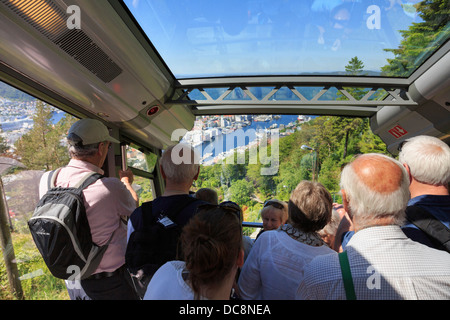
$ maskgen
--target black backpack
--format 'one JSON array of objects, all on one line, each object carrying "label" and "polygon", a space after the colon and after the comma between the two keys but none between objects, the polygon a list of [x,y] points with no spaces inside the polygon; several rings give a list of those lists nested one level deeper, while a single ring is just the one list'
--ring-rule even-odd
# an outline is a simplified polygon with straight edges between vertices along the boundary
[{"label": "black backpack", "polygon": [[94,172],[88,174],[74,187],[66,188],[54,186],[55,180],[60,168],[51,172],[48,177],[48,191],[40,200],[32,216],[27,222],[34,241],[46,264],[51,273],[57,278],[74,280],[86,278],[92,274],[98,266],[109,243],[103,246],[98,246],[93,242],[89,225],[86,214],[82,190],[104,176]]},{"label": "black backpack", "polygon": [[180,202],[168,212],[161,211],[155,214],[152,212],[152,202],[146,202],[142,204],[142,228],[131,233],[128,241],[125,258],[127,267],[131,274],[137,276],[141,283],[138,285],[143,287],[143,293],[145,293],[145,289],[152,276],[160,266],[169,261],[178,259],[182,260],[183,255],[179,240],[183,228],[175,222],[178,214],[187,206],[198,199],[191,197],[186,197],[186,200]]}]

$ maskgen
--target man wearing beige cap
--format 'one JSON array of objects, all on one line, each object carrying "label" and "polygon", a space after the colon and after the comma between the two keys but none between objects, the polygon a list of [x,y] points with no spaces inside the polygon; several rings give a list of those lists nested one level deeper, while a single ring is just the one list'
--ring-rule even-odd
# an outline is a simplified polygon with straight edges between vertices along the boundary
[{"label": "man wearing beige cap", "polygon": [[[104,245],[111,239],[108,247],[98,267],[90,277],[81,281],[81,286],[90,299],[138,299],[131,284],[128,272],[124,266],[125,262],[126,238],[127,233],[126,224],[122,217],[130,215],[137,206],[138,198],[131,186],[133,175],[130,170],[126,171],[119,171],[120,180],[114,177],[104,177],[89,185],[83,192],[87,216],[91,231],[93,242],[100,246]],[[107,128],[102,122],[92,119],[81,119],[71,126],[67,138],[69,146],[70,162],[60,170],[56,178],[55,185],[63,187],[72,187],[89,172],[105,174],[101,168],[105,161],[111,143],[120,143],[116,139],[110,136]],[[41,197],[45,192],[46,174],[41,180],[40,191]],[[71,298],[81,298],[72,296],[72,288],[68,287]]]}]

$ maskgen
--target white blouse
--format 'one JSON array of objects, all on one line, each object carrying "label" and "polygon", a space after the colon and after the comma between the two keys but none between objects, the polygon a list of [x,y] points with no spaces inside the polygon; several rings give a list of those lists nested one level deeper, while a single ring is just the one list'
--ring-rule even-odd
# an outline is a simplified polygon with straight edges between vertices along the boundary
[{"label": "white blouse", "polygon": [[290,300],[294,299],[298,287],[303,277],[303,272],[305,265],[311,261],[315,256],[333,253],[337,253],[326,245],[316,246],[309,245],[294,239],[288,235],[285,231],[279,230],[265,231],[255,242],[243,267],[239,277],[238,285],[241,298],[245,300],[255,299],[268,300]]},{"label": "white blouse", "polygon": [[185,269],[185,263],[182,261],[169,261],[160,267],[153,276],[148,286],[143,299],[146,300],[194,300],[194,293],[190,286],[184,281],[183,272]]}]

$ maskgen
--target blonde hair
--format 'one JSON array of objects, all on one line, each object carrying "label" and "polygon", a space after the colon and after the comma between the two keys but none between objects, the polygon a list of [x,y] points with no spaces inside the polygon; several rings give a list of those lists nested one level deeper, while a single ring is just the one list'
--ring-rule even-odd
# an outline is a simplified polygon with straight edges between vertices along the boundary
[{"label": "blonde hair", "polygon": [[260,213],[261,217],[264,217],[265,213],[270,211],[271,210],[275,210],[275,212],[279,212],[280,214],[280,219],[282,223],[283,224],[287,222],[289,218],[288,209],[288,205],[285,201],[281,201],[274,199],[271,200],[267,202],[275,202],[281,205],[282,209],[276,207],[270,204],[264,206]]}]

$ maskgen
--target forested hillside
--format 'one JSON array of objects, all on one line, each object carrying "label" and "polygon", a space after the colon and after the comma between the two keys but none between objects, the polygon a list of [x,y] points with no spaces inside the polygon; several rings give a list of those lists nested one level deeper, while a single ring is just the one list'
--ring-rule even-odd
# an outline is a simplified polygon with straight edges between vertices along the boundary
[{"label": "forested hillside", "polygon": [[[291,192],[301,180],[312,180],[319,181],[332,193],[336,194],[335,200],[338,201],[340,169],[356,154],[372,152],[387,153],[385,145],[380,138],[371,132],[368,119],[327,116],[322,116],[302,125],[301,130],[279,139],[279,154],[278,171],[272,175],[261,175],[261,168],[270,166],[267,164],[261,164],[258,156],[258,162],[254,164],[249,163],[249,151],[246,152],[245,164],[238,164],[236,153],[234,161],[228,159],[221,164],[217,164],[210,166],[202,166],[199,178],[195,183],[195,189],[206,187],[216,189],[221,199],[235,201],[243,207],[246,221],[254,221],[258,219],[258,215],[264,201],[270,198],[276,198],[282,200],[288,200]],[[266,149],[259,147],[258,154],[272,155],[271,144]],[[302,145],[307,145],[310,149],[301,149]]]}]

